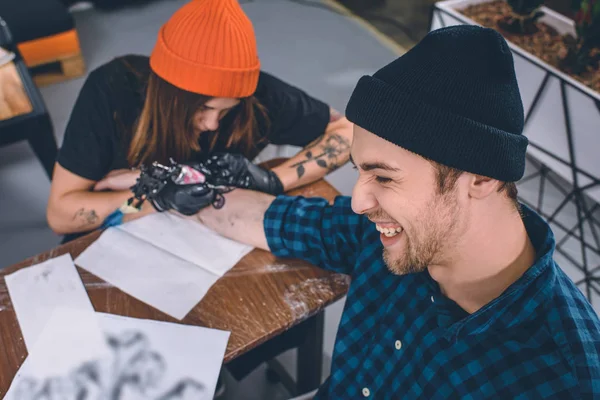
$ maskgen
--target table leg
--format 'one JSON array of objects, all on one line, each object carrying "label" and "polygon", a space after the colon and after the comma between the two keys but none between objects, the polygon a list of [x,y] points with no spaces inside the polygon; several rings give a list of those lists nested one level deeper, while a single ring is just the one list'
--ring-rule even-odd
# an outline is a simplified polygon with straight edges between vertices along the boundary
[{"label": "table leg", "polygon": [[309,326],[305,340],[297,349],[297,392],[301,394],[309,392],[319,387],[322,379],[323,349],[324,323],[324,310],[305,322]]},{"label": "table leg", "polygon": [[37,120],[29,133],[29,142],[34,152],[44,168],[51,181],[58,150],[52,124],[48,115],[45,115]]}]

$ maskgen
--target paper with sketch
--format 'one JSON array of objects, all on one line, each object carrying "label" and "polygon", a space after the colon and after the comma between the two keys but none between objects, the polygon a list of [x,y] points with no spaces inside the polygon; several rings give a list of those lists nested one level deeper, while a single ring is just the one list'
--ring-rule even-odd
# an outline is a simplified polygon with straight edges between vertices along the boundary
[{"label": "paper with sketch", "polygon": [[30,267],[24,268],[5,277],[8,290],[22,333],[26,347],[30,352],[32,347],[54,309],[61,306],[71,307],[81,310],[93,312],[94,310],[69,253]]},{"label": "paper with sketch", "polygon": [[214,283],[252,249],[252,247],[226,239],[199,224],[168,213],[157,213],[117,227],[108,229],[75,260],[76,264],[134,297],[177,319],[182,319],[199,302]]},{"label": "paper with sketch", "polygon": [[[84,400],[200,400],[213,398],[219,373],[229,337],[229,332],[191,326],[123,317],[108,314],[96,313],[105,342],[102,346],[90,341],[89,349],[84,349],[81,354],[94,354],[92,347],[108,347],[108,354],[90,357],[73,363],[66,373],[55,373],[50,367],[44,377],[32,376],[31,369],[33,354],[26,359],[12,383],[5,399],[12,400],[36,400],[41,399]],[[44,330],[43,336],[52,336],[53,332]]]}]

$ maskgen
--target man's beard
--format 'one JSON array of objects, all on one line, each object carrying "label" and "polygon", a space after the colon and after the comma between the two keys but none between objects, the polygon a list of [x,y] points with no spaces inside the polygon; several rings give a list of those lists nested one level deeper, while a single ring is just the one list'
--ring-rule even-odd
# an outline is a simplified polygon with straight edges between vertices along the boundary
[{"label": "man's beard", "polygon": [[455,242],[456,229],[460,212],[456,198],[456,193],[452,191],[443,195],[436,195],[426,206],[424,211],[417,214],[421,216],[413,226],[420,232],[413,232],[411,237],[406,230],[402,232],[406,244],[401,254],[395,256],[388,250],[384,248],[383,259],[388,269],[394,274],[401,275],[423,272],[435,261],[439,259],[442,252],[451,243]]}]

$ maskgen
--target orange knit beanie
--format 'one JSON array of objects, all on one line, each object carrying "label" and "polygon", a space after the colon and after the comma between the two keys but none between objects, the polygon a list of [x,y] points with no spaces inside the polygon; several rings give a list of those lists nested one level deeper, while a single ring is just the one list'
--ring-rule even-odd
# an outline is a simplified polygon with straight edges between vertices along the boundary
[{"label": "orange knit beanie", "polygon": [[252,24],[236,0],[192,0],[177,11],[160,29],[157,42],[150,58],[150,66],[157,75],[180,89],[213,97],[227,97],[238,98],[251,96],[256,90],[259,75],[260,63]]}]

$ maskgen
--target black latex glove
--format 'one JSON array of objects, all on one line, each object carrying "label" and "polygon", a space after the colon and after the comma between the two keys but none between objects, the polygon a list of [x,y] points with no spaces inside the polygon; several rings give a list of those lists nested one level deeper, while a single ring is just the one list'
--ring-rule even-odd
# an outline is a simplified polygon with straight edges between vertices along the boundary
[{"label": "black latex glove", "polygon": [[260,167],[254,164],[241,154],[218,153],[208,158],[204,165],[210,170],[210,179],[213,184],[254,190],[275,195],[283,194],[283,185],[275,173],[269,170]]},{"label": "black latex glove", "polygon": [[203,183],[197,184],[186,184],[182,185],[169,181],[159,193],[149,199],[155,209],[162,212],[170,210],[174,210],[184,215],[190,216],[197,213],[202,209],[212,204],[216,207],[223,203],[223,197]]}]

